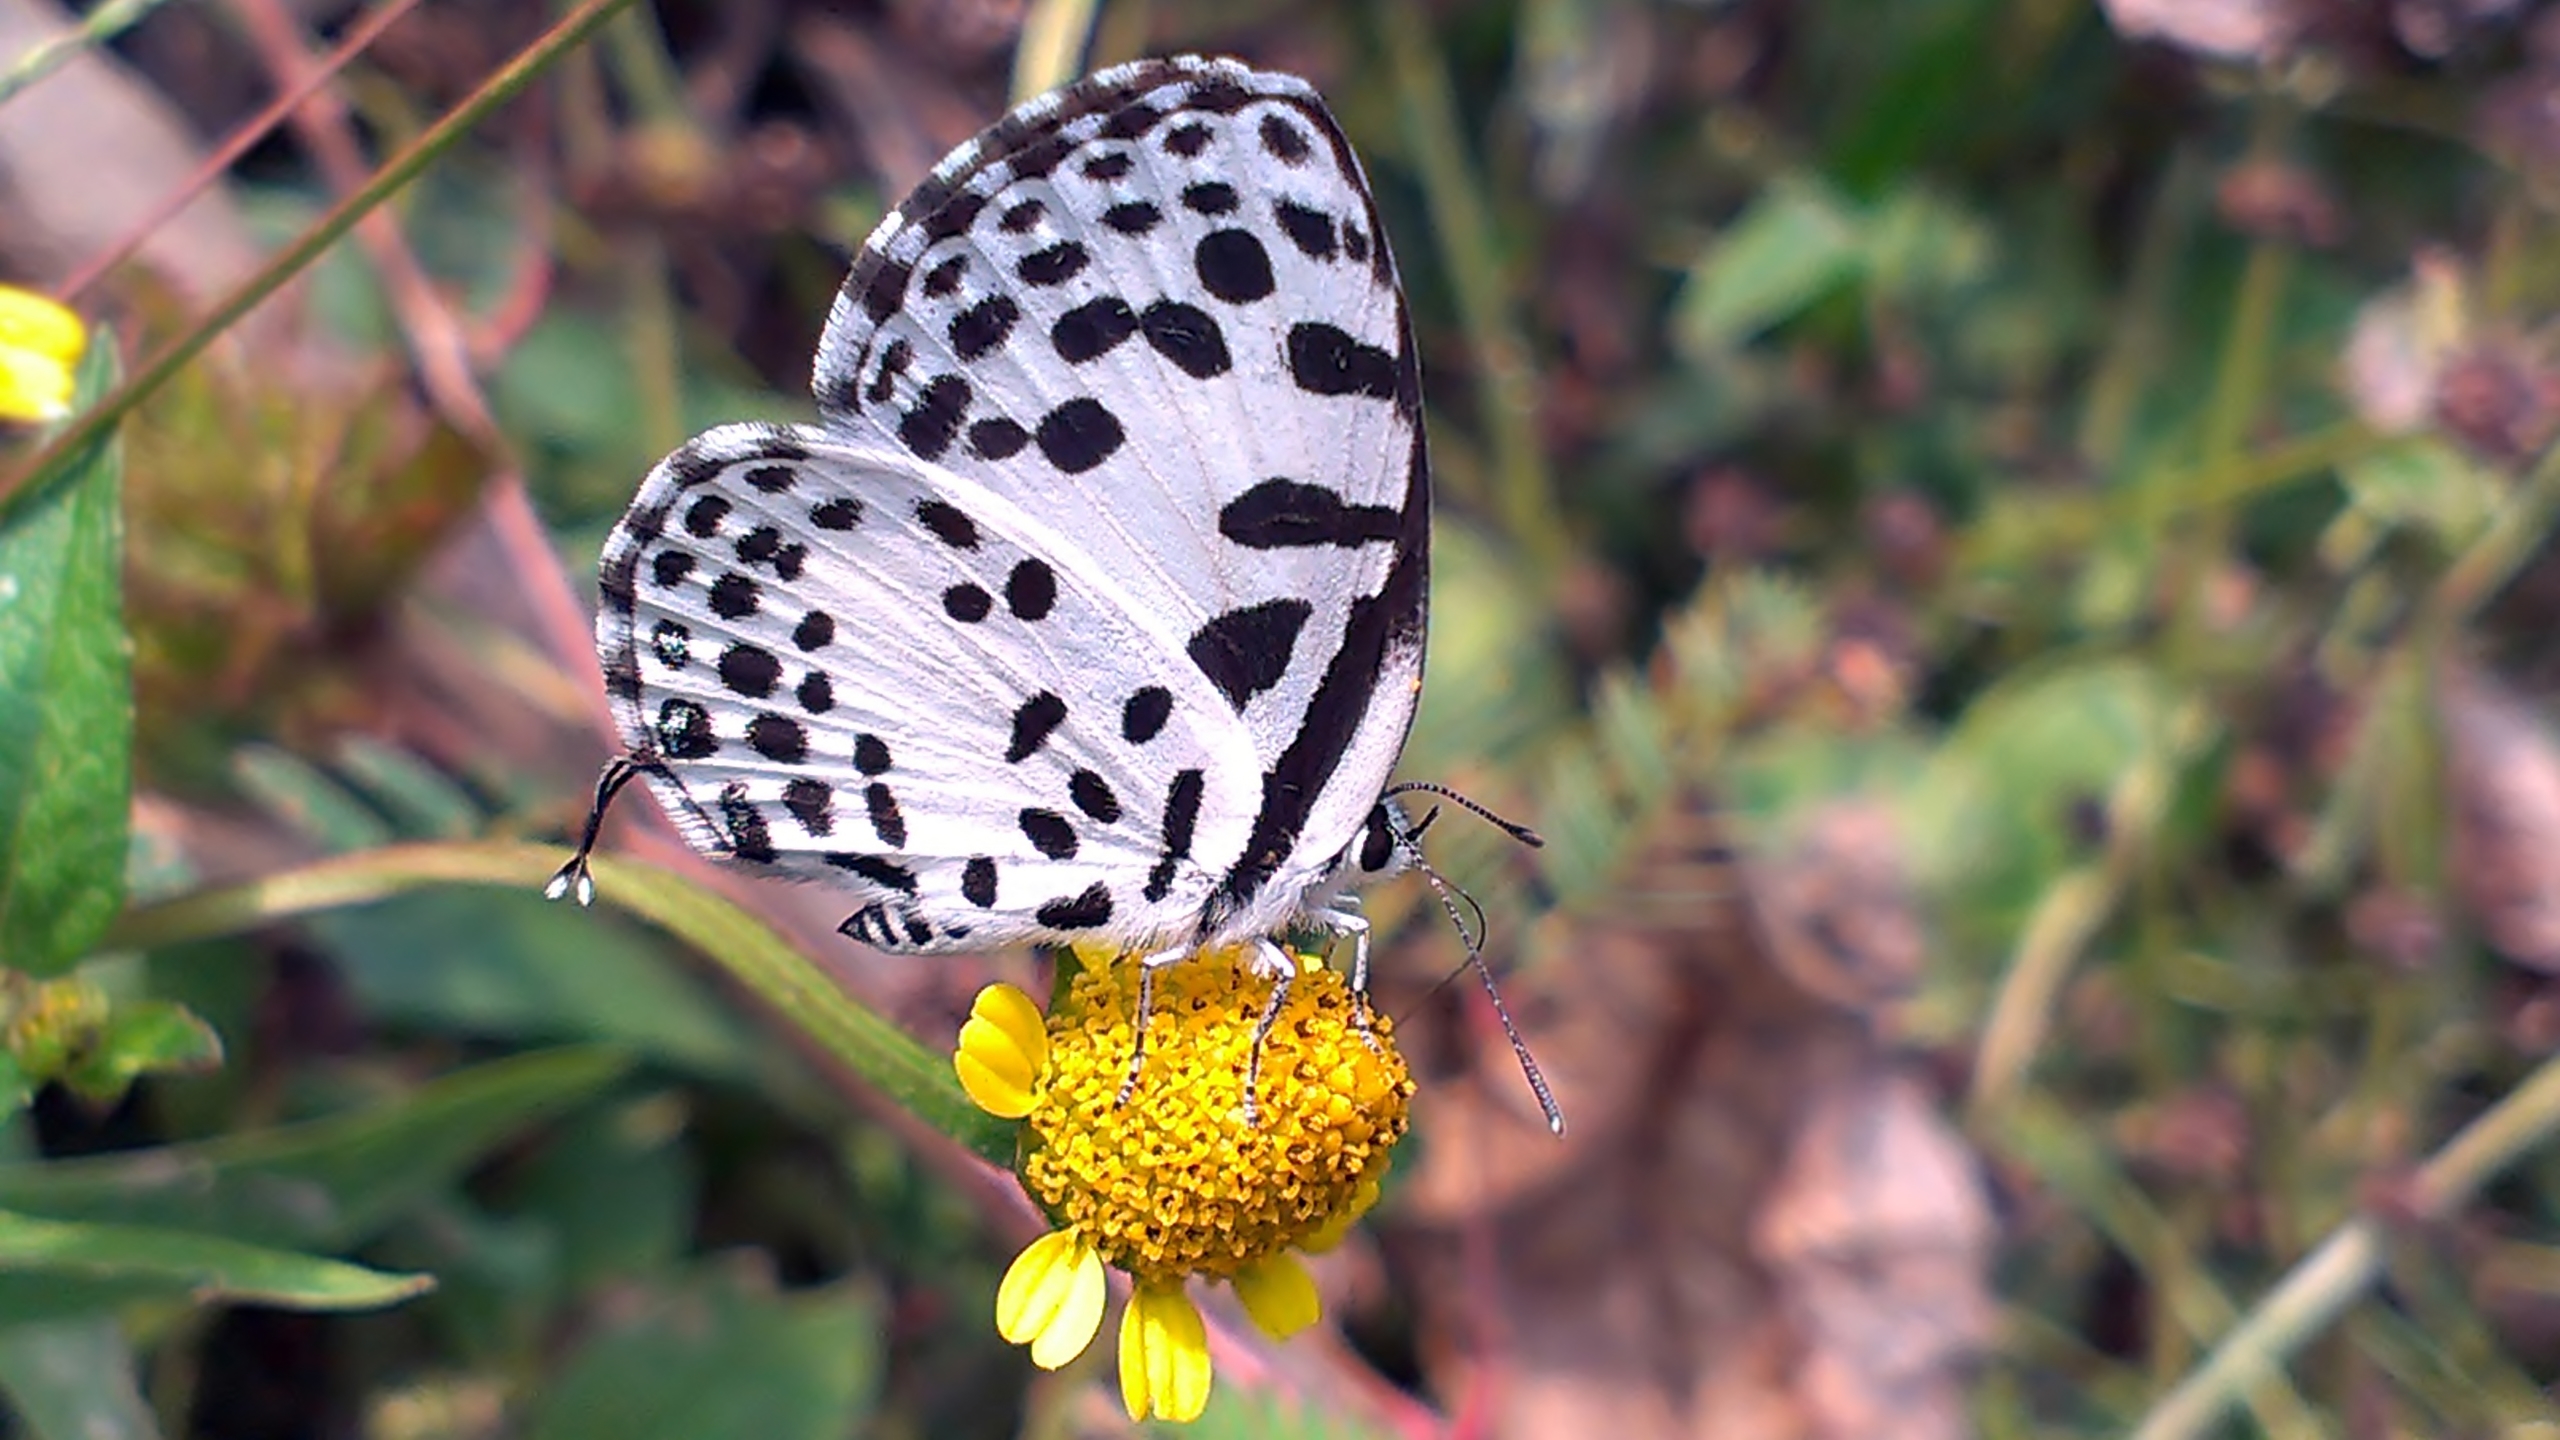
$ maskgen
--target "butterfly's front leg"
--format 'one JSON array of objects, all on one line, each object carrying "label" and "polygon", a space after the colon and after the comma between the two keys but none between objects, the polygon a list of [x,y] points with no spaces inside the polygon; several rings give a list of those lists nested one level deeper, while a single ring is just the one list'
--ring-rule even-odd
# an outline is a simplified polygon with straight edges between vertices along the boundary
[{"label": "butterfly's front leg", "polygon": [[1143,956],[1139,960],[1139,988],[1133,1028],[1134,1036],[1130,1068],[1116,1097],[1115,1106],[1125,1107],[1133,1094],[1144,1067],[1148,1027],[1151,1017],[1155,971],[1163,966],[1181,961],[1193,953],[1189,947],[1178,947]]},{"label": "butterfly's front leg", "polygon": [[1372,1027],[1368,988],[1372,927],[1362,911],[1356,896],[1346,893],[1336,896],[1309,917],[1315,926],[1334,934],[1349,934],[1353,939],[1354,957],[1350,980],[1355,1005],[1354,1024],[1374,1054],[1379,1048]]}]

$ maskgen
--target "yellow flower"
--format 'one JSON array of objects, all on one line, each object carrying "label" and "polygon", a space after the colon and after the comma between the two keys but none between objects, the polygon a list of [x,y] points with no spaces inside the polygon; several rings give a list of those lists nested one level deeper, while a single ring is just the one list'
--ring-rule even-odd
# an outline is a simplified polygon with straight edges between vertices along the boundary
[{"label": "yellow flower", "polygon": [[1294,1252],[1327,1249],[1376,1201],[1390,1151],[1405,1131],[1412,1085],[1383,1016],[1362,1027],[1363,1004],[1338,974],[1304,961],[1262,1047],[1257,1123],[1245,1123],[1242,1085],[1271,984],[1252,975],[1241,951],[1207,953],[1157,971],[1144,1070],[1125,1105],[1119,1100],[1135,1045],[1136,966],[1087,950],[1045,1025],[1028,994],[997,985],[980,993],[953,1060],[965,1090],[990,1113],[1026,1120],[1029,1134],[1019,1178],[1056,1226],[1013,1261],[997,1294],[998,1331],[1049,1369],[1080,1356],[1100,1329],[1106,1266],[1129,1274],[1135,1286],[1118,1336],[1122,1397],[1132,1419],[1194,1420],[1206,1405],[1212,1378],[1204,1324],[1184,1285],[1193,1275],[1229,1283],[1257,1328],[1283,1339],[1321,1318],[1316,1287]]},{"label": "yellow flower", "polygon": [[73,388],[73,373],[86,345],[86,329],[76,314],[52,300],[34,293],[0,284],[0,420],[50,421],[68,414]]}]

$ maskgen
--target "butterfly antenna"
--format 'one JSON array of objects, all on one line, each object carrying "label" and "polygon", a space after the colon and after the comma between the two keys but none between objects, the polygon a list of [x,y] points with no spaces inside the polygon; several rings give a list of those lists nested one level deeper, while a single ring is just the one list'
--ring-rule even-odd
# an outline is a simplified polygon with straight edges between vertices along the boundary
[{"label": "butterfly antenna", "polygon": [[[1530,848],[1543,848],[1544,839],[1529,827],[1506,819],[1489,808],[1443,785],[1425,781],[1406,781],[1393,785],[1383,792],[1383,798],[1392,798],[1403,794],[1417,792],[1432,794],[1456,804],[1502,831],[1516,841]],[[1422,827],[1416,827],[1413,833],[1418,836]]]},{"label": "butterfly antenna", "polygon": [[579,906],[591,906],[596,892],[589,864],[606,812],[617,795],[645,766],[626,755],[613,758],[603,768],[573,856],[553,875],[544,888],[545,899],[554,901],[573,893]]},{"label": "butterfly antenna", "polygon": [[[1422,856],[1412,834],[1391,821],[1391,829],[1397,841],[1434,892],[1459,935],[1465,950],[1465,965],[1475,972],[1553,1136],[1562,1137],[1566,1121],[1547,1081],[1516,1026],[1482,957],[1483,910],[1470,894],[1446,881]],[[1538,843],[1534,833],[1498,818],[1456,795],[1445,795],[1531,844]],[[1477,931],[1471,935],[1454,897],[1462,897],[1476,913]],[[1435,787],[1416,784],[1398,789],[1427,789],[1439,794]]]}]

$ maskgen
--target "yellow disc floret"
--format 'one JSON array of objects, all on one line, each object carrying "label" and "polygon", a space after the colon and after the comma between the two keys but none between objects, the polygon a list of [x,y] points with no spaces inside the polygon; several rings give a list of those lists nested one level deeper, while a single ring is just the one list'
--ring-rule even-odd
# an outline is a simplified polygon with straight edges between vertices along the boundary
[{"label": "yellow disc floret", "polygon": [[1038,1143],[1020,1170],[1026,1186],[1059,1225],[1084,1237],[1104,1261],[1146,1284],[1171,1285],[1192,1274],[1229,1280],[1330,1230],[1373,1198],[1390,1150],[1406,1129],[1412,1082],[1389,1041],[1389,1020],[1375,1016],[1364,1034],[1356,997],[1338,974],[1315,965],[1301,967],[1262,1047],[1256,1124],[1247,1125],[1243,1092],[1256,1027],[1271,989],[1234,951],[1204,955],[1157,970],[1143,1072],[1124,1106],[1119,1099],[1133,1053],[1138,967],[1089,955],[1049,1017],[1045,1095],[1027,1118]]}]

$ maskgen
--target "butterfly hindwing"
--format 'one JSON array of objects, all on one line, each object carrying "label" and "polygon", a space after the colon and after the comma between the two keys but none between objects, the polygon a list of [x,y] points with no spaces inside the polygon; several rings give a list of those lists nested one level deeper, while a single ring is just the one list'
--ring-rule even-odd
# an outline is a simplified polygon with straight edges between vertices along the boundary
[{"label": "butterfly hindwing", "polygon": [[857,892],[856,934],[892,948],[933,952],[1082,934],[1139,938],[1186,927],[1241,851],[1252,806],[1250,750],[1221,695],[1179,663],[1169,635],[1036,517],[904,456],[863,447],[819,428],[739,425],[701,435],[654,470],[605,553],[603,649],[617,724],[692,846],[756,870],[829,881]]}]

